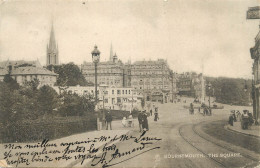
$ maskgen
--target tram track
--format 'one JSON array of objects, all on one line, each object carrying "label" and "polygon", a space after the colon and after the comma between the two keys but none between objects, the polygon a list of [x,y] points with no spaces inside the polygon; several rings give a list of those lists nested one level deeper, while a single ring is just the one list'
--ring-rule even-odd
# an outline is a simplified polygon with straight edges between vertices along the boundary
[{"label": "tram track", "polygon": [[[192,129],[197,135],[206,140],[218,146],[227,150],[231,152],[238,152],[233,149],[225,145],[221,145],[220,143],[215,143],[217,142],[212,141],[207,138],[203,136],[199,133],[196,131],[195,127],[204,122],[206,121],[204,121],[197,124],[194,124],[192,128]],[[260,161],[259,159],[254,158],[249,155],[244,153],[240,153],[242,156],[253,161],[258,162]]]},{"label": "tram track", "polygon": [[[208,138],[205,138],[205,136],[202,136],[197,130],[196,132],[196,127],[206,121],[204,121],[196,124],[189,124],[181,125],[179,128],[179,133],[183,140],[189,144],[194,148],[200,152],[206,157],[216,163],[221,167],[230,167],[230,165],[228,165],[228,163],[222,161],[221,158],[215,157],[210,157],[206,151],[207,150],[200,148],[198,142],[202,141],[206,141],[206,142],[214,145],[219,148],[220,151],[228,151],[232,153],[236,153],[238,151],[236,151],[231,148],[226,146],[227,145],[222,145],[213,141]],[[259,162],[259,160],[248,155],[244,153],[240,153],[241,156],[248,161],[249,165],[255,164],[255,163]],[[191,126],[191,130],[190,128],[188,131],[192,131],[191,135],[192,134],[196,135],[191,137],[187,136],[185,136],[183,130],[186,129],[186,132],[188,127],[189,127]],[[200,140],[195,141],[199,136]],[[248,168],[248,164],[244,166]]]}]

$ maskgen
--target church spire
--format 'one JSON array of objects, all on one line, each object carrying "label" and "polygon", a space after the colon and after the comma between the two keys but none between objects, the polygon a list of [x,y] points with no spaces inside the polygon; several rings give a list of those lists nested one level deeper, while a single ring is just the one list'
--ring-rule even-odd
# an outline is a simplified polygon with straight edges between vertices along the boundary
[{"label": "church spire", "polygon": [[50,34],[49,43],[47,46],[47,66],[52,64],[53,65],[57,65],[59,64],[58,53],[58,45],[56,43],[54,30],[53,21],[51,25],[51,30]]},{"label": "church spire", "polygon": [[49,42],[49,49],[53,50],[52,51],[56,50],[56,44],[54,30],[53,25],[53,21],[52,23],[51,30]]}]

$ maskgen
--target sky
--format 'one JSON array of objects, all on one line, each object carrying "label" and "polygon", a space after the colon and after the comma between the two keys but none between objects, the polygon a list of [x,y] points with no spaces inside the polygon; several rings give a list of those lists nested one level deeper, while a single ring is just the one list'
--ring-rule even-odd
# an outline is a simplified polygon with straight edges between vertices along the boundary
[{"label": "sky", "polygon": [[249,49],[254,46],[254,39],[259,31],[259,20],[246,20],[246,12],[249,7],[258,6],[260,1],[256,0],[147,0],[54,0],[0,0],[0,61],[8,60],[34,60],[38,59],[42,65],[46,65],[46,48],[49,40],[51,25],[53,21],[56,41],[59,48],[59,58],[61,63],[73,62],[79,65],[86,61],[91,61],[91,52],[96,44],[101,52],[101,62],[109,59],[111,43],[118,57],[124,62],[131,61],[166,59],[169,65],[172,70],[179,73],[189,71],[201,72],[206,75],[215,77],[222,76],[229,77],[252,78],[252,61],[250,55]]}]

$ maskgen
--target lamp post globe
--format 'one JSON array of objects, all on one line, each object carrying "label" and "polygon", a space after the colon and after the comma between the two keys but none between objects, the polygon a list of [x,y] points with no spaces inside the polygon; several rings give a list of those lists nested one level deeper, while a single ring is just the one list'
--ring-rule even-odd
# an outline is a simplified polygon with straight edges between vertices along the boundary
[{"label": "lamp post globe", "polygon": [[211,83],[208,83],[208,88],[210,91],[211,87]]},{"label": "lamp post globe", "polygon": [[97,44],[96,46],[95,44],[94,49],[91,53],[92,55],[92,59],[93,63],[98,63],[100,59],[100,51],[98,49]]}]

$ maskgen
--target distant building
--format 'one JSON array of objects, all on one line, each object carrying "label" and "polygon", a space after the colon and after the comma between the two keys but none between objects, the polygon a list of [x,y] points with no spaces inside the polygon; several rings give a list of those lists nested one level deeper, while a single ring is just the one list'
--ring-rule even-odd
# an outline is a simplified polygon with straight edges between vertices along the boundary
[{"label": "distant building", "polygon": [[57,74],[44,68],[40,65],[39,61],[22,61],[24,60],[16,61],[11,61],[7,60],[9,61],[0,62],[0,81],[3,81],[5,75],[10,74],[12,78],[16,80],[18,84],[22,85],[26,82],[33,81],[31,80],[38,79],[39,83],[39,86],[48,85],[53,87],[57,79]]},{"label": "distant building", "polygon": [[149,101],[153,101],[165,103],[169,102],[171,97],[172,86],[174,81],[171,78],[170,73],[171,71],[168,65],[166,60],[160,59],[156,60],[158,61],[150,61],[152,60],[146,61],[137,61],[130,65],[131,69],[130,67],[131,73],[131,85],[139,94],[143,94],[145,98],[145,100]]},{"label": "distant building", "polygon": [[260,30],[259,32],[255,38],[255,46],[250,49],[251,57],[252,58],[254,62],[253,63],[252,72],[254,77],[252,89],[253,108],[253,115],[255,120],[259,122],[260,108],[259,106],[260,102],[259,96],[260,96],[259,92],[260,86],[260,68],[259,63],[260,65],[259,57],[260,59],[260,52],[259,54],[260,48]]},{"label": "distant building", "polygon": [[[105,110],[106,109],[123,110],[129,110],[135,108],[140,109],[141,107],[141,100],[142,96],[138,95],[132,88],[126,87],[109,87],[105,85],[101,85],[97,88],[98,90],[98,98],[99,102],[98,104],[98,108],[102,109],[104,105]],[[57,87],[52,87],[58,92],[56,93],[61,93],[64,91],[74,94],[75,93],[81,96],[93,97],[95,93],[95,87],[93,86],[69,86],[64,89]]]},{"label": "distant building", "polygon": [[[128,77],[130,71],[127,68],[122,62],[122,61],[118,59],[117,55],[116,54],[113,56],[109,58],[111,58],[109,61],[103,62],[98,63],[97,73],[98,75],[97,81],[98,85],[106,85],[110,87],[129,87],[130,84],[127,81],[127,75]],[[81,65],[81,69],[82,73],[86,79],[88,81],[92,81],[92,83],[95,79],[95,70],[94,63],[92,62],[85,62]]]},{"label": "distant building", "polygon": [[[121,60],[119,60],[116,54],[113,55],[112,47],[111,45],[110,57],[109,61],[103,62],[98,63],[98,85],[106,85],[110,87],[132,87],[136,91],[138,95],[142,95],[147,101],[167,102],[172,100],[172,95],[176,93],[176,78],[174,80],[170,75],[171,70],[168,65],[166,60],[160,59],[156,61],[138,61],[132,64],[129,62],[124,64]],[[81,66],[81,70],[87,81],[94,81],[95,78],[94,63],[90,62],[85,62]],[[172,87],[175,87],[173,90]]]},{"label": "distant building", "polygon": [[53,25],[52,23],[51,29],[49,41],[49,44],[47,46],[47,52],[46,57],[47,57],[46,59],[47,63],[46,61],[46,66],[51,65],[59,65],[59,56],[58,45],[56,44],[54,30]]},{"label": "distant building", "polygon": [[178,77],[178,81],[177,88],[178,86],[179,95],[181,95],[190,96],[198,99],[202,102],[204,102],[205,96],[205,80],[202,74],[198,74],[194,72],[184,72],[186,73],[179,74]]}]

